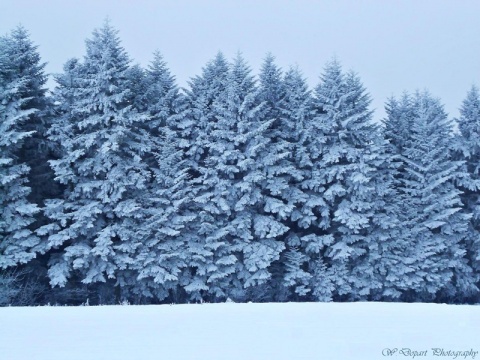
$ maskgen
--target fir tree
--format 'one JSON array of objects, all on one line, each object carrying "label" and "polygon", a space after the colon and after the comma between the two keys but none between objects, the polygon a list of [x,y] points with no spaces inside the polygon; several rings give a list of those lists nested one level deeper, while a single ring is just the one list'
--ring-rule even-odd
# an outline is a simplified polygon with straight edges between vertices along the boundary
[{"label": "fir tree", "polygon": [[[184,148],[186,152],[188,164],[188,172],[191,178],[190,183],[195,192],[199,194],[202,183],[202,178],[206,164],[210,141],[208,137],[215,125],[217,112],[212,104],[225,98],[229,67],[222,53],[218,53],[202,70],[202,74],[192,79],[189,83],[190,87],[187,91],[187,104],[188,109],[187,122],[184,131],[185,139]],[[206,234],[212,227],[215,218],[210,215],[208,209],[203,209],[200,198],[197,206],[192,201],[192,211],[203,211],[199,215],[188,245],[188,250],[191,255],[191,260],[188,265],[190,275],[184,287],[191,300],[199,301],[208,299],[208,292],[211,284],[207,283],[209,267],[213,260],[214,248],[206,246]]]},{"label": "fir tree", "polygon": [[[300,241],[301,230],[298,225],[298,221],[303,215],[310,216],[310,210],[305,209],[307,214],[300,214],[309,199],[309,195],[304,190],[301,185],[304,178],[307,165],[305,163],[306,149],[305,145],[306,127],[311,119],[313,112],[310,93],[305,81],[297,68],[290,68],[282,79],[279,85],[277,76],[268,76],[268,74],[279,74],[268,57],[264,67],[263,85],[261,89],[263,93],[277,93],[275,102],[271,106],[267,100],[267,109],[271,109],[267,116],[274,112],[276,116],[268,134],[271,140],[268,151],[270,155],[271,164],[265,166],[267,182],[264,190],[266,199],[271,199],[276,205],[271,212],[290,230],[284,234],[283,239],[286,249],[279,261],[275,263],[272,269],[274,273],[273,284],[273,298],[282,301],[289,299],[305,299],[306,294],[311,294],[310,282],[312,277],[307,264],[310,259]],[[264,95],[264,99],[275,97]]]},{"label": "fir tree", "polygon": [[[263,135],[272,122],[263,123],[259,122],[262,106],[258,99],[258,93],[250,71],[241,57],[237,57],[229,70],[222,57],[218,56],[214,62],[205,68],[203,79],[199,78],[195,79],[190,97],[192,113],[198,119],[196,125],[196,151],[195,166],[199,176],[193,179],[196,193],[194,200],[199,209],[198,228],[199,238],[192,245],[192,251],[195,279],[186,288],[190,293],[201,285],[203,290],[208,290],[214,299],[224,299],[228,297],[245,300],[247,294],[244,289],[263,284],[271,277],[268,268],[273,261],[277,259],[282,247],[282,243],[276,240],[285,230],[282,224],[263,214],[261,183],[264,179],[261,156],[265,154],[267,140]],[[209,78],[214,73],[216,78]]]},{"label": "fir tree", "polygon": [[272,130],[277,119],[268,117],[268,112],[272,116],[276,111],[273,102],[279,100],[275,95],[270,98],[270,106],[267,100],[268,94],[268,80],[262,83],[263,90],[258,90],[242,57],[238,56],[232,65],[226,110],[221,118],[230,122],[234,130],[232,157],[224,159],[225,163],[236,165],[233,188],[236,193],[233,193],[235,219],[232,223],[238,231],[233,235],[240,239],[238,247],[241,251],[239,255],[241,266],[238,276],[244,288],[255,286],[257,292],[259,286],[267,285],[271,278],[270,266],[273,262],[279,259],[279,255],[284,248],[283,235],[288,229],[280,220],[280,216],[286,218],[276,198],[266,196],[265,191],[266,187],[271,192],[277,193],[286,188],[288,184],[282,183],[279,188],[272,180],[281,173],[274,168],[279,159],[278,154],[272,154]]},{"label": "fir tree", "polygon": [[38,207],[29,200],[31,189],[28,179],[30,168],[24,161],[23,153],[28,139],[32,137],[35,131],[27,124],[38,110],[33,105],[34,100],[28,91],[32,78],[18,70],[17,59],[14,55],[21,50],[17,48],[17,35],[24,32],[23,28],[18,28],[9,36],[0,38],[0,182],[0,269],[28,262],[36,256],[32,250],[38,243],[39,239],[32,231],[32,226],[39,211]]},{"label": "fir tree", "polygon": [[463,170],[469,175],[458,180],[459,187],[462,192],[461,197],[465,213],[471,216],[466,240],[467,242],[467,257],[471,266],[475,271],[475,278],[477,282],[480,275],[480,168],[480,94],[478,88],[473,86],[467,95],[460,109],[460,116],[458,122],[460,133],[454,144],[455,155],[456,159],[465,161]]},{"label": "fir tree", "polygon": [[130,90],[128,98],[128,101],[132,106],[135,109],[140,113],[146,112],[148,107],[148,100],[146,95],[148,86],[146,79],[146,71],[139,65],[137,64],[130,67],[129,68],[126,73],[128,90]]},{"label": "fir tree", "polygon": [[[350,299],[367,299],[373,290],[381,287],[372,270],[370,250],[376,247],[376,225],[374,221],[378,212],[382,207],[382,201],[376,194],[379,184],[375,180],[379,164],[382,160],[378,146],[378,131],[372,120],[372,113],[369,109],[370,99],[357,75],[351,72],[344,74],[337,60],[328,64],[315,92],[314,105],[318,111],[309,135],[318,137],[308,139],[311,158],[319,158],[313,165],[310,176],[304,183],[306,188],[315,190],[317,194],[316,205],[321,216],[315,221],[312,233],[305,236],[310,242],[309,246],[321,251],[323,258],[318,259],[318,269],[325,268],[329,275],[317,269],[313,271],[323,275],[323,279],[330,279],[335,288],[335,294],[341,298],[345,295]],[[316,292],[325,291],[316,288]]]},{"label": "fir tree", "polygon": [[143,79],[143,97],[146,111],[150,119],[146,124],[150,133],[156,141],[159,155],[154,159],[157,165],[152,167],[155,181],[148,203],[148,215],[137,235],[144,239],[137,252],[133,267],[137,270],[139,275],[135,281],[137,290],[141,289],[142,295],[155,298],[160,301],[169,296],[173,302],[185,301],[182,287],[188,284],[189,276],[188,266],[190,262],[188,243],[191,237],[192,222],[196,217],[191,209],[191,194],[185,150],[183,135],[186,113],[184,96],[180,92],[161,55],[157,52]]},{"label": "fir tree", "polygon": [[53,173],[48,164],[48,160],[53,159],[56,154],[57,148],[56,144],[48,140],[46,134],[51,125],[52,117],[51,104],[46,95],[46,90],[47,75],[43,72],[46,64],[41,62],[37,46],[31,41],[28,31],[20,25],[10,33],[6,42],[5,52],[10,64],[9,81],[13,82],[18,80],[17,94],[22,100],[21,110],[32,110],[27,120],[22,123],[23,130],[32,133],[25,140],[20,154],[21,161],[27,164],[30,168],[28,175],[31,186],[30,200],[38,205],[43,206],[44,201],[50,197],[58,195],[59,191],[53,180]]},{"label": "fir tree", "polygon": [[148,117],[140,114],[131,106],[127,72],[129,68],[129,59],[121,45],[116,31],[107,23],[101,28],[94,31],[91,39],[86,42],[87,53],[81,66],[70,63],[72,67],[61,79],[65,80],[73,74],[72,87],[64,88],[64,94],[57,94],[61,106],[66,106],[67,110],[62,130],[53,135],[60,141],[63,148],[63,155],[59,160],[51,161],[57,180],[66,187],[62,198],[48,202],[46,212],[52,223],[40,229],[40,234],[50,234],[45,242],[43,251],[51,251],[49,274],[51,285],[64,286],[71,276],[75,275],[86,284],[116,279],[115,285],[118,290],[132,282],[135,273],[130,270],[136,250],[143,240],[137,233],[146,216],[145,197],[149,197],[149,189],[153,176],[150,166],[143,160],[145,155],[155,152],[155,144],[143,126]]},{"label": "fir tree", "polygon": [[380,153],[385,161],[379,163],[376,176],[378,187],[376,191],[383,211],[378,211],[374,220],[378,227],[375,233],[377,241],[373,243],[369,255],[372,269],[379,284],[378,288],[371,293],[371,300],[391,301],[399,299],[405,289],[405,286],[398,286],[403,282],[408,283],[408,277],[413,271],[408,265],[408,260],[405,256],[405,252],[409,245],[408,237],[405,233],[406,229],[402,227],[398,216],[400,203],[398,199],[397,184],[395,180],[403,169],[400,153],[408,139],[411,129],[410,102],[409,97],[405,95],[400,102],[393,98],[389,99],[386,105],[386,111],[389,117],[387,121],[383,121],[382,135],[379,148]]},{"label": "fir tree", "polygon": [[[265,217],[282,224],[286,232],[288,226],[287,221],[293,208],[290,199],[289,187],[291,182],[291,178],[295,171],[292,155],[291,130],[287,119],[283,116],[284,104],[284,99],[287,90],[284,85],[282,72],[275,63],[275,58],[269,53],[263,62],[259,77],[259,101],[263,102],[262,113],[259,119],[264,123],[270,124],[264,134],[268,140],[264,154],[261,158],[262,162],[261,170],[263,174],[262,189],[262,194],[264,205],[261,212]],[[282,278],[285,270],[282,264],[283,259],[279,259],[272,264],[270,270],[274,277],[262,288],[256,289],[256,297],[260,295],[263,300],[281,299],[286,300],[287,295],[282,287]],[[278,239],[285,243],[284,235]]]},{"label": "fir tree", "polygon": [[[460,212],[462,205],[459,191],[455,189],[454,182],[462,177],[461,162],[453,160],[449,147],[452,137],[452,126],[438,100],[434,99],[427,93],[416,93],[414,97],[408,99],[405,95],[399,106],[395,106],[395,102],[391,101],[386,129],[390,129],[386,137],[397,150],[397,163],[394,179],[395,183],[399,225],[401,229],[397,255],[397,270],[402,276],[393,277],[397,287],[405,292],[405,299],[413,299],[432,300],[440,296],[451,299],[455,296],[476,291],[472,283],[471,270],[465,260],[464,239],[466,235],[468,216]],[[402,142],[398,143],[398,138],[394,133],[395,125],[389,125],[390,120],[394,124],[401,123],[397,130],[404,133]],[[409,133],[403,130],[409,128]]]}]

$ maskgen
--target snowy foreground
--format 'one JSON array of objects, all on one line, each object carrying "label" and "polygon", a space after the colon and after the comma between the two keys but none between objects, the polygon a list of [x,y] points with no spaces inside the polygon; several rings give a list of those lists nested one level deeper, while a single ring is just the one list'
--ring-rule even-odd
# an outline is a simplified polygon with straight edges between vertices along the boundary
[{"label": "snowy foreground", "polygon": [[348,303],[227,304],[141,306],[0,308],[0,359],[5,360],[124,360],[137,360],[190,359],[195,360],[312,359],[327,360],[408,358],[423,359],[480,359],[480,306],[463,306],[422,304]]}]

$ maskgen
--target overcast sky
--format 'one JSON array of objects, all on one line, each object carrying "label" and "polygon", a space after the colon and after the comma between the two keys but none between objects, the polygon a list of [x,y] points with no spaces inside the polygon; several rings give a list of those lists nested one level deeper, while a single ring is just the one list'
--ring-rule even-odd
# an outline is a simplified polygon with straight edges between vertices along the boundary
[{"label": "overcast sky", "polygon": [[64,62],[72,57],[82,57],[85,49],[84,40],[91,35],[93,29],[102,25],[107,16],[119,31],[124,46],[134,61],[146,66],[157,48],[163,54],[180,86],[187,86],[188,79],[200,73],[202,66],[220,50],[230,59],[240,50],[256,74],[267,51],[276,56],[278,65],[285,69],[290,65],[298,65],[312,87],[316,84],[326,62],[335,55],[347,69],[352,69],[359,74],[372,98],[376,119],[384,117],[384,100],[393,95],[399,96],[404,91],[429,89],[432,94],[441,98],[448,113],[453,117],[458,116],[458,109],[468,89],[474,84],[480,85],[480,1],[476,0],[341,0],[320,1],[254,0],[193,0],[189,1],[133,0],[0,0],[0,34],[5,34],[20,23],[30,31],[32,40],[39,45],[39,50],[49,73],[60,73]]}]

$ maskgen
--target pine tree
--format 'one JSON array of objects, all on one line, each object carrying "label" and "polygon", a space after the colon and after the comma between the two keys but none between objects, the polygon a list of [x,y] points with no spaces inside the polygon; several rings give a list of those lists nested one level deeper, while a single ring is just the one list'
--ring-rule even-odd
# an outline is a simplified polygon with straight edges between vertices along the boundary
[{"label": "pine tree", "polygon": [[[263,62],[259,77],[259,101],[263,102],[262,113],[260,117],[261,121],[270,124],[264,134],[268,141],[264,154],[261,158],[262,162],[261,168],[263,180],[261,188],[264,205],[261,211],[262,215],[282,225],[285,234],[288,228],[288,219],[293,208],[290,202],[290,188],[291,178],[294,174],[295,168],[293,161],[292,129],[283,113],[284,109],[284,99],[286,92],[281,69],[276,66],[274,56],[269,53]],[[279,299],[285,301],[288,295],[283,287],[282,278],[285,270],[282,264],[284,260],[283,257],[274,262],[269,270],[273,276],[268,283],[259,288],[255,289],[256,295],[265,300]],[[278,240],[285,244],[285,236],[280,236]]]},{"label": "pine tree", "polygon": [[281,121],[281,116],[282,102],[286,91],[281,69],[276,66],[274,55],[268,54],[263,63],[260,71],[259,80],[259,94],[260,100],[265,102],[264,112],[266,118],[275,120],[272,124],[270,132],[280,133],[282,130],[280,125]]},{"label": "pine tree", "polygon": [[156,139],[159,153],[156,159],[158,166],[152,166],[155,182],[148,203],[148,216],[142,225],[142,243],[137,252],[133,267],[139,274],[136,280],[137,291],[148,297],[154,296],[160,302],[170,295],[170,300],[176,302],[185,301],[182,288],[189,281],[188,265],[190,261],[188,242],[191,235],[189,231],[196,216],[191,210],[191,193],[183,135],[186,113],[184,96],[180,93],[174,79],[158,51],[143,78],[143,102],[150,119],[146,124],[151,135]]},{"label": "pine tree", "polygon": [[[464,240],[468,222],[468,216],[460,212],[462,205],[459,191],[455,189],[454,182],[463,176],[461,169],[461,162],[453,160],[449,147],[452,137],[452,125],[439,102],[427,93],[417,93],[409,99],[405,95],[398,107],[392,100],[390,106],[386,137],[397,150],[397,164],[394,179],[397,193],[396,197],[401,238],[396,255],[398,260],[397,270],[402,276],[395,279],[397,287],[405,293],[404,298],[411,300],[432,300],[438,297],[450,299],[457,296],[475,291],[472,281],[471,270],[465,260]],[[401,124],[396,135],[394,129],[397,123]],[[403,139],[402,143],[398,142],[400,132]]]},{"label": "pine tree", "polygon": [[26,263],[36,256],[32,250],[38,243],[39,239],[32,230],[32,226],[39,211],[38,206],[30,201],[31,188],[28,178],[30,168],[22,155],[25,150],[27,140],[33,136],[34,132],[27,124],[38,110],[33,105],[34,100],[27,91],[32,80],[28,75],[19,71],[16,63],[18,59],[14,56],[19,50],[16,36],[25,31],[21,28],[17,28],[10,36],[0,38],[0,178],[0,269]]},{"label": "pine tree", "polygon": [[148,107],[148,100],[146,95],[148,87],[146,79],[146,72],[140,65],[136,64],[128,68],[126,73],[127,81],[127,85],[130,92],[128,97],[128,101],[132,106],[135,109],[140,113],[146,112]]},{"label": "pine tree", "polygon": [[[345,296],[349,299],[367,299],[371,292],[381,286],[372,269],[370,251],[376,247],[377,227],[375,220],[383,204],[381,198],[377,198],[376,191],[383,185],[376,182],[375,178],[380,164],[383,160],[378,145],[378,130],[372,121],[372,113],[369,109],[370,99],[357,75],[351,72],[344,74],[337,60],[328,64],[319,84],[315,90],[314,105],[318,111],[308,135],[317,137],[308,139],[311,158],[318,159],[313,165],[310,176],[303,184],[306,188],[315,190],[317,194],[316,205],[321,216],[314,222],[315,227],[310,235],[305,236],[313,247],[321,250],[322,257],[318,261],[318,269],[325,268],[328,273],[314,269],[317,273],[322,274],[323,279],[330,279],[335,288],[335,293],[340,299]],[[316,288],[316,292],[325,291]]]},{"label": "pine tree", "polygon": [[169,70],[166,63],[161,55],[158,51],[154,53],[154,57],[146,72],[146,82],[147,86],[146,95],[149,105],[149,113],[152,117],[152,128],[158,129],[167,126],[172,126],[185,116],[185,101],[184,97],[180,92],[175,82],[175,78]]},{"label": "pine tree", "polygon": [[232,223],[237,232],[232,234],[240,240],[238,248],[241,252],[239,256],[241,265],[238,277],[244,288],[254,287],[252,295],[258,299],[263,294],[254,294],[271,280],[271,264],[279,259],[280,253],[284,250],[283,235],[288,229],[281,221],[281,217],[287,217],[276,198],[267,196],[265,192],[277,194],[288,186],[280,180],[276,182],[281,172],[276,166],[283,155],[271,153],[275,149],[272,145],[276,119],[269,116],[275,116],[276,109],[273,102],[278,100],[277,96],[269,97],[267,88],[271,83],[263,79],[261,89],[257,89],[248,67],[239,54],[232,65],[229,85],[227,106],[221,118],[231,123],[234,127],[232,155],[223,159],[226,165],[236,165],[233,176],[228,175],[234,179],[233,188],[236,194],[231,194],[234,206],[235,219]]},{"label": "pine tree", "polygon": [[213,106],[214,102],[220,102],[224,101],[226,95],[227,79],[229,70],[227,61],[222,53],[218,53],[214,59],[208,62],[206,66],[202,69],[202,74],[193,78],[189,83],[190,89],[187,90],[187,98],[189,113],[188,117],[190,121],[189,125],[186,129],[186,134],[191,141],[189,145],[186,149],[190,159],[191,175],[195,178],[199,176],[198,167],[204,163],[206,148],[208,144],[207,134],[216,121],[216,111]]},{"label": "pine tree", "polygon": [[279,70],[274,66],[272,57],[268,57],[265,62],[261,78],[261,93],[267,104],[266,118],[274,121],[268,133],[270,140],[267,159],[271,162],[265,166],[266,185],[264,189],[265,197],[272,204],[270,212],[290,230],[284,234],[283,240],[286,249],[281,258],[272,268],[274,275],[272,283],[274,293],[272,298],[282,301],[289,299],[305,299],[305,295],[311,293],[310,282],[312,278],[307,265],[309,258],[301,245],[297,220],[299,220],[301,210],[309,198],[300,184],[304,178],[306,150],[305,146],[306,126],[311,119],[312,113],[311,98],[306,83],[298,69],[292,68],[279,80]]},{"label": "pine tree", "polygon": [[[20,154],[22,162],[26,163],[30,168],[28,175],[31,186],[31,192],[28,199],[42,207],[45,200],[58,194],[59,190],[53,180],[53,173],[48,164],[48,160],[53,159],[57,150],[56,144],[47,139],[47,132],[51,125],[52,119],[51,104],[46,94],[46,88],[47,76],[44,71],[46,64],[41,62],[38,47],[34,45],[27,30],[20,26],[9,33],[6,50],[6,54],[10,60],[10,81],[16,81],[13,79],[23,79],[18,83],[17,94],[23,99],[22,110],[34,110],[23,124],[23,130],[33,132],[25,141]],[[40,212],[37,217],[41,216]]]},{"label": "pine tree", "polygon": [[[212,132],[216,125],[218,114],[213,104],[224,101],[226,95],[227,81],[229,69],[224,54],[218,53],[214,59],[208,62],[202,70],[202,74],[192,79],[189,83],[190,87],[187,91],[187,104],[188,112],[183,134],[185,141],[183,145],[187,156],[188,172],[190,176],[190,185],[194,190],[194,194],[199,195],[203,190],[203,177],[207,170],[208,154]],[[188,266],[189,275],[184,286],[190,300],[195,301],[207,300],[210,287],[209,275],[215,248],[207,244],[207,234],[213,230],[215,219],[210,208],[205,208],[204,203],[208,200],[198,196],[192,203],[191,210],[199,212],[195,227],[191,230],[191,237],[188,243],[188,252],[191,257]]]},{"label": "pine tree", "polygon": [[[285,230],[282,224],[265,215],[261,183],[264,179],[262,156],[266,154],[268,139],[264,135],[271,122],[261,122],[262,106],[258,98],[258,92],[249,69],[241,57],[237,57],[229,70],[222,57],[217,56],[214,62],[204,69],[204,79],[197,78],[193,85],[190,100],[193,115],[197,117],[196,130],[197,159],[195,165],[198,176],[193,179],[196,193],[194,200],[199,210],[199,237],[192,250],[195,278],[186,288],[190,293],[200,285],[211,294],[213,299],[224,299],[228,297],[239,300],[245,300],[248,295],[245,289],[265,284],[271,275],[268,269],[271,263],[277,259],[284,246],[277,239]],[[208,87],[199,87],[207,80]],[[212,74],[216,74],[216,78],[208,78]]]},{"label": "pine tree", "polygon": [[160,150],[158,158],[159,167],[153,169],[155,181],[151,196],[146,203],[148,207],[147,214],[136,236],[141,236],[143,242],[138,247],[132,266],[138,273],[132,285],[135,293],[147,297],[154,297],[156,301],[161,301],[170,296],[171,301],[176,302],[185,301],[183,293],[183,286],[187,285],[189,279],[188,266],[190,262],[188,243],[191,239],[189,230],[192,226],[192,222],[197,217],[190,208],[191,202],[191,193],[188,180],[188,173],[183,152],[176,145],[178,141],[174,132],[167,132],[161,139],[164,143]]},{"label": "pine tree", "polygon": [[406,255],[410,245],[409,238],[409,229],[403,226],[400,213],[402,205],[401,194],[398,190],[399,185],[398,180],[405,172],[404,162],[402,156],[406,144],[410,142],[412,123],[414,119],[410,95],[404,94],[400,100],[391,97],[386,104],[387,119],[383,121],[382,132],[379,146],[380,162],[376,173],[377,184],[376,195],[381,205],[381,211],[377,211],[374,221],[377,227],[375,232],[376,240],[370,250],[370,260],[372,269],[379,284],[378,288],[372,292],[371,300],[379,301],[398,301],[413,281],[410,277],[415,276],[415,270],[411,266],[410,260]]},{"label": "pine tree", "polygon": [[475,270],[474,279],[478,282],[480,274],[480,167],[480,94],[478,88],[473,86],[467,95],[460,109],[460,116],[458,122],[460,133],[454,143],[455,159],[465,161],[463,170],[469,175],[458,180],[458,186],[462,192],[461,197],[465,212],[471,216],[469,224],[468,234],[466,239],[467,243],[467,256],[470,266]]},{"label": "pine tree", "polygon": [[49,234],[43,245],[43,251],[51,251],[49,274],[51,285],[64,286],[73,275],[86,284],[108,281],[116,286],[117,300],[122,287],[126,291],[135,274],[131,267],[136,249],[140,246],[142,239],[138,232],[147,214],[146,200],[150,195],[148,191],[152,183],[153,175],[149,165],[143,159],[147,153],[150,157],[156,150],[154,142],[142,125],[149,119],[132,108],[127,74],[129,67],[129,59],[121,45],[116,31],[107,22],[103,27],[94,31],[91,39],[86,40],[87,52],[82,63],[69,62],[69,71],[60,78],[64,81],[74,75],[69,86],[60,86],[63,92],[56,95],[60,106],[66,106],[65,118],[62,129],[51,136],[59,140],[63,148],[63,155],[59,160],[51,161],[57,180],[66,187],[62,198],[50,201],[46,205],[46,214],[52,222],[40,229],[40,235]]}]

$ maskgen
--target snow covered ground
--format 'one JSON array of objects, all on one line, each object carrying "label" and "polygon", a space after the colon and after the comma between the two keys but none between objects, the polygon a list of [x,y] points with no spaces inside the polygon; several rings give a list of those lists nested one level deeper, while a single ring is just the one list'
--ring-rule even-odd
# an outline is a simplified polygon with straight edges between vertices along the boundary
[{"label": "snow covered ground", "polygon": [[276,360],[311,359],[328,360],[369,359],[480,359],[480,306],[460,306],[427,304],[337,303],[238,304],[227,303],[223,304],[143,306],[58,307],[12,308],[0,308],[0,360],[166,360],[175,359],[208,360],[240,360],[269,359]]}]

